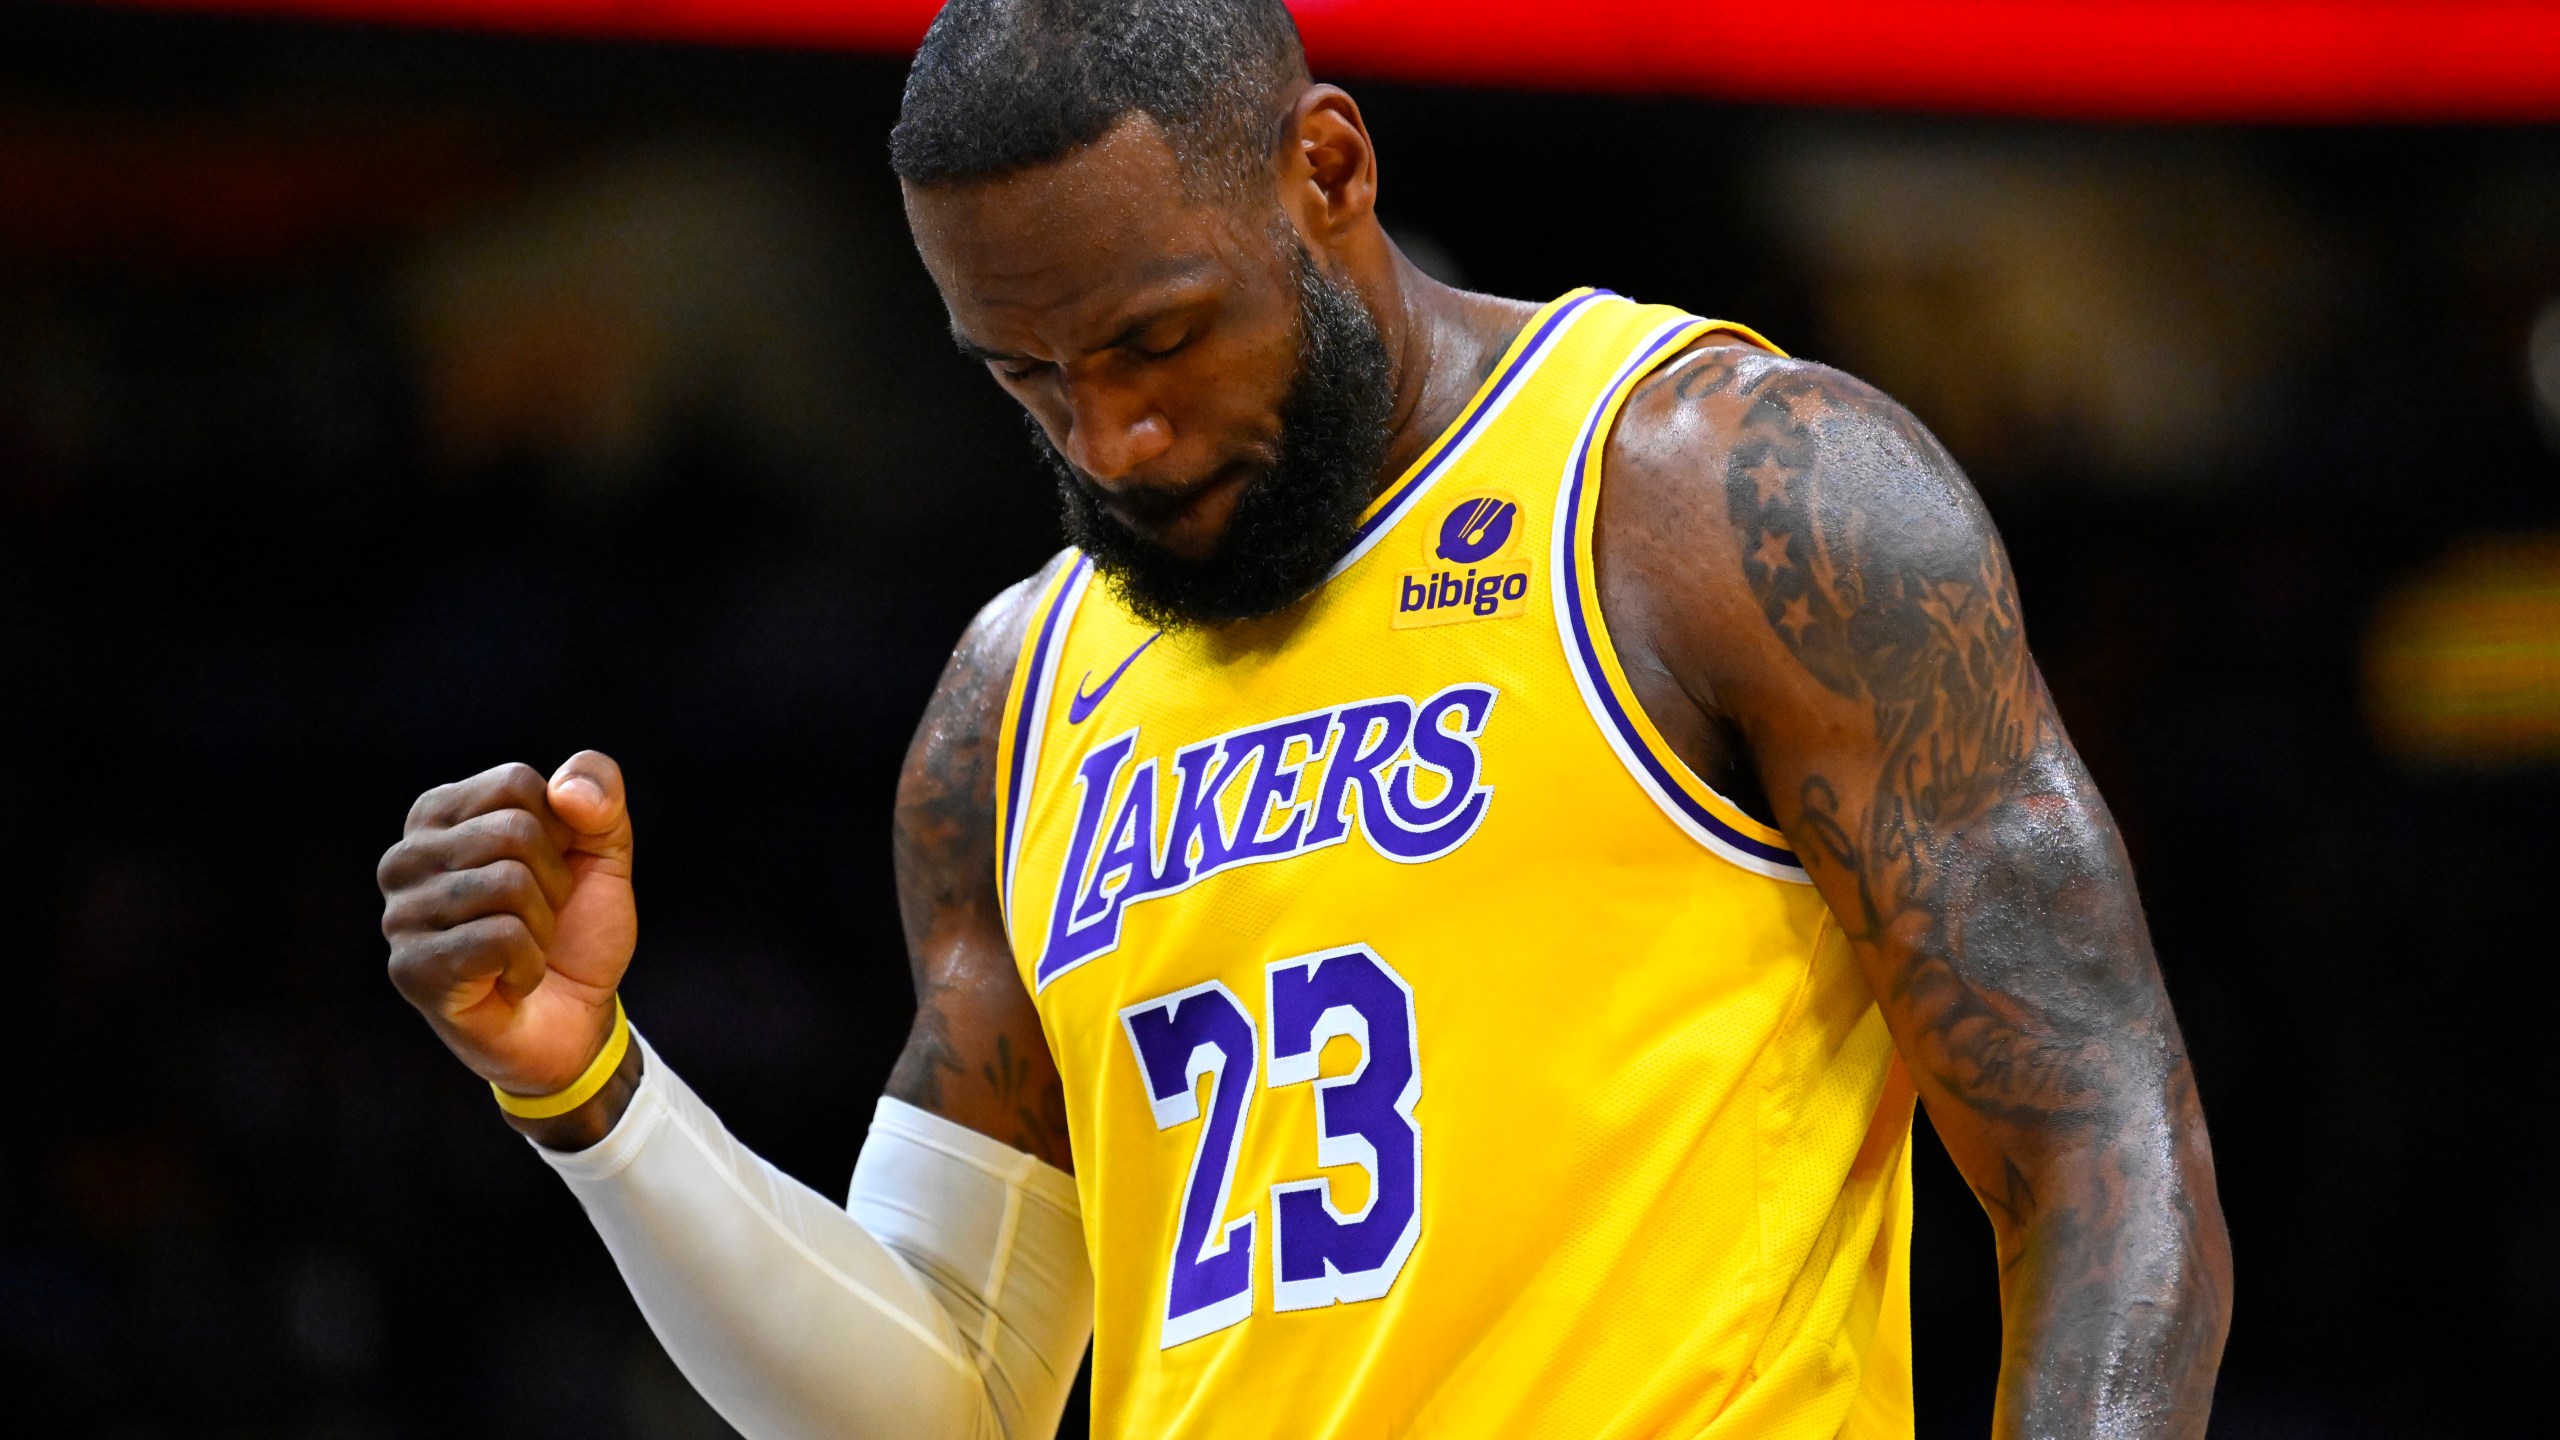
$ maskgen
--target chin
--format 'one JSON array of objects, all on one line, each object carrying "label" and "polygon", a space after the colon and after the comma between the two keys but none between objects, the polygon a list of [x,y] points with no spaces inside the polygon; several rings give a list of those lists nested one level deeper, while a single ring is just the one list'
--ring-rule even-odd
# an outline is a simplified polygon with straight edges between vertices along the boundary
[{"label": "chin", "polygon": [[1187,536],[1177,532],[1136,531],[1149,548],[1173,561],[1192,566],[1205,566],[1214,561],[1221,552],[1230,527],[1222,523],[1217,529],[1203,535]]}]

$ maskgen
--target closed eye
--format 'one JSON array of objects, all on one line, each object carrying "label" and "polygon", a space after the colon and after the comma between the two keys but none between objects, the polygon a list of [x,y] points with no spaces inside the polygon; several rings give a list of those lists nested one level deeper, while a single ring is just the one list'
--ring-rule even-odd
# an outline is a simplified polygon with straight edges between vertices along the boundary
[{"label": "closed eye", "polygon": [[1012,380],[1027,379],[1046,368],[1048,363],[1002,352],[980,344],[959,333],[955,328],[952,334],[953,343],[964,357],[984,363],[993,373]]}]

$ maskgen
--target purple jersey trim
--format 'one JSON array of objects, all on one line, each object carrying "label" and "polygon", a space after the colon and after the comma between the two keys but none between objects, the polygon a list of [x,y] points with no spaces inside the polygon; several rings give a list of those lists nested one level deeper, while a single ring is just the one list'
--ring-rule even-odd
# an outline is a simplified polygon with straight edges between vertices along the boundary
[{"label": "purple jersey trim", "polygon": [[[1604,670],[1586,617],[1578,564],[1582,495],[1593,452],[1601,440],[1601,426],[1592,424],[1568,472],[1568,498],[1561,508],[1567,531],[1560,549],[1568,600],[1564,608],[1568,628],[1604,713],[1629,753],[1633,754],[1682,813],[1735,850],[1773,864],[1802,868],[1794,851],[1743,834],[1694,798],[1649,746],[1624,709]],[[1612,397],[1628,375],[1640,372],[1673,343],[1696,338],[1686,327],[1664,334],[1630,363],[1607,393]]]},{"label": "purple jersey trim", "polygon": [[1475,430],[1497,409],[1497,402],[1521,376],[1553,333],[1584,307],[1603,298],[1615,298],[1611,291],[1594,290],[1555,308],[1486,388],[1482,398],[1437,448],[1430,463],[1391,492],[1387,500],[1355,530],[1354,548],[1397,520],[1453,457],[1460,453]]},{"label": "purple jersey trim", "polygon": [[1026,820],[1023,803],[1029,792],[1031,761],[1030,741],[1040,705],[1044,676],[1051,659],[1051,644],[1059,620],[1091,560],[1080,553],[1075,564],[1060,582],[1040,626],[1018,708],[1005,807],[1007,826],[1002,892],[1009,913],[1015,866],[1023,840],[1022,828]]}]

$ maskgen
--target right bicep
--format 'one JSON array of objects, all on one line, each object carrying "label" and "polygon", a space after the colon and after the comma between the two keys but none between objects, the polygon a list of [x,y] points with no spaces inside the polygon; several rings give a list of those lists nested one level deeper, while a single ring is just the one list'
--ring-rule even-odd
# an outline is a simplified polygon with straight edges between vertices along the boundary
[{"label": "right bicep", "polygon": [[987,606],[957,647],[934,692],[907,756],[899,785],[893,841],[899,898],[918,1004],[914,1027],[888,1085],[889,1095],[1014,1146],[1062,1169],[1071,1169],[1062,1087],[1034,1007],[1021,982],[1002,923],[995,868],[996,799],[994,779],[1002,714],[1027,614],[1048,576],[1046,571]]}]

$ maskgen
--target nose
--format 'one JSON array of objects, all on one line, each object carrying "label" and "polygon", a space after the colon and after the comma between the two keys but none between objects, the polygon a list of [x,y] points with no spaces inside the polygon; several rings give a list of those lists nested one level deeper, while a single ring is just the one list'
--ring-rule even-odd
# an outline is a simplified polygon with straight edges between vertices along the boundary
[{"label": "nose", "polygon": [[1070,386],[1068,390],[1069,431],[1062,448],[1070,461],[1094,480],[1105,483],[1119,481],[1169,450],[1173,439],[1169,422],[1147,397],[1118,387]]}]

